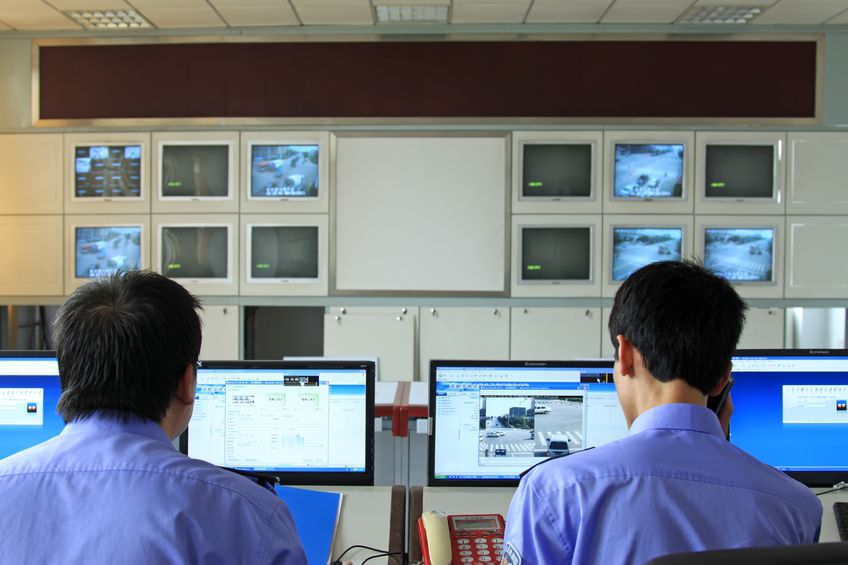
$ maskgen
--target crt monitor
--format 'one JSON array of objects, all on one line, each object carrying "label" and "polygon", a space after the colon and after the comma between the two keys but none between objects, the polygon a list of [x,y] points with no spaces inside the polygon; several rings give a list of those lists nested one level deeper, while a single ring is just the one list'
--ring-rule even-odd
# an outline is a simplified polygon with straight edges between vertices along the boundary
[{"label": "crt monitor", "polygon": [[622,282],[632,273],[645,265],[660,261],[681,259],[683,229],[679,227],[623,227],[613,227],[612,274],[611,281],[616,282]]},{"label": "crt monitor", "polygon": [[373,485],[374,405],[374,364],[366,361],[255,361],[203,362],[198,370],[194,413],[187,431],[181,438],[181,449],[190,456],[224,467],[276,475],[285,484],[314,484]]},{"label": "crt monitor", "polygon": [[289,225],[254,225],[249,227],[249,279],[255,282],[264,280],[271,281],[279,279],[291,280],[302,279],[319,279],[319,226]]},{"label": "crt monitor", "polygon": [[161,272],[166,276],[177,279],[228,279],[229,251],[229,226],[179,226],[161,226]]},{"label": "crt monitor", "polygon": [[141,268],[141,240],[142,226],[104,226],[76,227],[74,235],[75,239],[75,276],[82,279],[109,276],[121,271]]},{"label": "crt monitor", "polygon": [[523,147],[522,164],[522,181],[521,198],[527,199],[589,198],[592,194],[592,144],[547,143],[543,144],[525,143]]},{"label": "crt monitor", "polygon": [[730,442],[760,460],[811,486],[829,486],[848,479],[848,450],[844,449],[845,438],[848,434],[848,350],[740,350],[734,355],[732,373],[735,381],[732,391],[734,409],[730,430]]},{"label": "crt monitor", "polygon": [[707,227],[704,233],[704,265],[719,275],[734,283],[771,282],[773,278],[774,260],[773,253],[775,229],[771,227]]},{"label": "crt monitor", "polygon": [[251,173],[249,198],[257,199],[268,198],[314,198],[318,196],[319,182],[319,146],[315,144],[296,144],[276,145],[253,144],[250,151],[251,165]]},{"label": "crt monitor", "polygon": [[127,197],[141,198],[142,147],[137,144],[110,144],[108,145],[76,145],[74,149],[74,168],[75,174],[74,193],[77,198],[123,198]]},{"label": "crt monitor", "polygon": [[684,144],[640,143],[616,143],[614,147],[613,198],[633,199],[683,198],[684,152],[685,148]]},{"label": "crt monitor", "polygon": [[522,226],[520,233],[521,282],[554,283],[558,281],[574,282],[592,280],[592,228],[588,226]]},{"label": "crt monitor", "polygon": [[429,412],[433,420],[429,446],[429,485],[434,486],[501,486],[517,484],[521,472],[549,457],[580,451],[625,436],[628,428],[613,384],[613,361],[456,361],[432,360],[430,366],[430,397]]},{"label": "crt monitor", "polygon": [[161,172],[160,197],[165,198],[194,199],[217,198],[225,198],[229,196],[230,187],[228,185],[231,147],[226,144],[209,144],[191,145],[166,143],[161,146]]},{"label": "crt monitor", "polygon": [[742,199],[770,199],[774,197],[775,158],[776,148],[772,145],[725,145],[707,145],[705,149],[705,190],[704,194],[707,199],[717,198]]},{"label": "crt monitor", "polygon": [[41,443],[59,434],[64,427],[64,422],[56,410],[61,391],[58,369],[55,353],[50,351],[0,351],[0,459]]}]

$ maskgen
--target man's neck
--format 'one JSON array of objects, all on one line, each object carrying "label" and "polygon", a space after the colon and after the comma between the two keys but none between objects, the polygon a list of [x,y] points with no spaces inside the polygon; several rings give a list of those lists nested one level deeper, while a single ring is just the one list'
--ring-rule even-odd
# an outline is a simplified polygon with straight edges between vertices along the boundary
[{"label": "man's neck", "polygon": [[677,379],[667,382],[660,382],[647,372],[639,377],[642,381],[636,392],[635,405],[637,417],[651,408],[666,404],[683,403],[706,406],[706,396],[699,390],[691,386],[682,379]]}]

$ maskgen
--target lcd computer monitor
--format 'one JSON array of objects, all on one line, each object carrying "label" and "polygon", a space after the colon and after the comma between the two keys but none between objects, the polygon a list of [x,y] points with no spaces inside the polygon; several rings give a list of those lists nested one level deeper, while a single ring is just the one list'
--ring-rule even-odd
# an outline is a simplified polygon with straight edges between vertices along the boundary
[{"label": "lcd computer monitor", "polygon": [[298,144],[276,145],[252,144],[250,148],[250,164],[251,170],[249,199],[269,198],[274,199],[285,199],[314,198],[318,197],[319,181],[319,144]]},{"label": "lcd computer monitor", "polygon": [[523,143],[521,199],[537,199],[588,198],[592,196],[592,182],[593,164],[591,144],[565,143]]},{"label": "lcd computer monitor", "polygon": [[160,184],[160,197],[164,199],[216,200],[229,198],[231,189],[229,185],[231,161],[230,156],[232,149],[229,144],[171,144],[164,141],[160,146],[161,157]]},{"label": "lcd computer monitor", "polygon": [[705,148],[705,190],[704,195],[706,199],[773,199],[775,192],[775,161],[776,147],[772,145],[740,145],[708,144]]},{"label": "lcd computer monitor", "polygon": [[117,225],[115,226],[102,226],[76,227],[74,231],[75,251],[74,255],[75,267],[74,271],[76,279],[85,279],[109,276],[118,272],[142,268],[141,251],[141,243],[142,227],[138,225]]},{"label": "lcd computer monitor", "polygon": [[291,361],[203,361],[198,371],[194,413],[188,428],[181,438],[181,449],[190,456],[224,467],[276,475],[285,484],[372,485],[374,476],[374,364],[366,361]]},{"label": "lcd computer monitor", "polygon": [[848,350],[740,350],[734,355],[732,373],[735,382],[731,392],[734,408],[730,429],[730,442],[757,458],[810,486],[831,486],[842,481],[848,481],[848,450],[843,448],[848,432]]},{"label": "lcd computer monitor", "polygon": [[142,146],[138,144],[112,143],[106,145],[74,145],[74,194],[76,198],[140,198],[142,182]]},{"label": "lcd computer monitor", "polygon": [[775,229],[771,227],[710,227],[704,229],[704,262],[705,266],[731,282],[738,283],[772,282],[774,269],[774,257],[773,253]]},{"label": "lcd computer monitor", "polygon": [[56,410],[61,391],[58,367],[54,351],[0,351],[0,459],[4,458],[43,442],[59,434],[64,427],[64,422]]},{"label": "lcd computer monitor", "polygon": [[229,271],[230,259],[230,226],[222,225],[213,226],[183,225],[161,225],[161,271],[166,277],[177,279],[187,279],[228,280],[233,278]]},{"label": "lcd computer monitor", "polygon": [[682,255],[683,227],[650,227],[622,226],[613,228],[612,232],[613,238],[611,276],[612,282],[622,282],[632,273],[642,267],[651,263],[670,260],[675,261],[680,260]]},{"label": "lcd computer monitor", "polygon": [[613,197],[619,199],[670,199],[683,197],[684,160],[685,144],[641,143],[614,143]]},{"label": "lcd computer monitor", "polygon": [[429,485],[434,486],[501,486],[518,484],[520,473],[552,456],[578,452],[626,436],[627,427],[613,383],[613,361],[453,361],[433,360],[430,364],[430,390],[429,413],[433,419],[429,445]]},{"label": "lcd computer monitor", "polygon": [[525,283],[584,282],[592,279],[592,228],[588,226],[521,226],[520,231],[520,255],[521,275],[520,282]]},{"label": "lcd computer monitor", "polygon": [[317,280],[319,276],[319,227],[310,225],[249,225],[248,232],[249,273],[248,282],[273,282],[277,280],[291,281],[296,280]]}]

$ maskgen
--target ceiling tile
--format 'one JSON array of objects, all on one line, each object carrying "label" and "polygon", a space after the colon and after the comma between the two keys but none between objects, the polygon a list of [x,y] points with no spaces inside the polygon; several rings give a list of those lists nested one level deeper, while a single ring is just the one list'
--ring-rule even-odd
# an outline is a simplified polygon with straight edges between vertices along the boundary
[{"label": "ceiling tile", "polygon": [[778,0],[697,0],[694,5],[697,6],[769,6],[775,3]]},{"label": "ceiling tile", "polygon": [[825,22],[825,23],[829,25],[840,24],[848,24],[848,10],[846,10]]},{"label": "ceiling tile", "polygon": [[44,5],[31,4],[28,9],[7,9],[5,3],[0,9],[0,20],[16,30],[79,30],[83,28],[60,12]]},{"label": "ceiling tile", "polygon": [[656,6],[675,6],[683,8],[687,8],[692,4],[692,0],[617,0],[611,5],[613,10],[620,6],[635,7],[643,7],[652,8]]},{"label": "ceiling tile", "polygon": [[514,4],[498,3],[500,4],[465,4],[461,5],[455,4],[452,12],[451,23],[458,24],[479,24],[502,23],[523,23],[528,7],[526,3]]},{"label": "ceiling tile", "polygon": [[603,18],[602,23],[652,23],[665,24],[674,22],[685,10],[689,6],[675,5],[660,5],[654,4],[628,5],[622,5],[615,3],[609,10]]},{"label": "ceiling tile", "polygon": [[232,7],[218,6],[217,9],[228,25],[235,27],[242,26],[248,27],[253,26],[286,26],[301,25],[290,6],[287,3],[285,7],[280,6]]},{"label": "ceiling tile", "polygon": [[534,3],[526,19],[526,23],[597,23],[607,10],[607,4],[590,3],[582,4],[571,4],[567,5]]},{"label": "ceiling tile", "polygon": [[231,8],[242,7],[249,8],[272,7],[284,7],[289,8],[291,7],[288,0],[209,0],[211,4],[217,8]]},{"label": "ceiling tile", "polygon": [[[470,6],[482,4],[487,5],[501,5],[505,4],[514,5],[522,5],[527,10],[531,4],[531,0],[453,0],[454,10],[458,6]],[[374,0],[376,4],[377,0]]]},{"label": "ceiling tile", "polygon": [[783,0],[766,10],[752,21],[752,25],[812,25],[821,24],[839,14],[848,8],[848,0],[837,1],[833,0],[820,1],[806,0],[802,2]]},{"label": "ceiling tile", "polygon": [[6,31],[10,30],[14,29],[6,25],[2,22],[0,22],[0,30]]},{"label": "ceiling tile", "polygon": [[450,5],[450,0],[373,0],[373,6],[382,5],[437,5],[441,6]]},{"label": "ceiling tile", "polygon": [[207,5],[205,8],[187,8],[183,7],[173,8],[148,8],[137,10],[155,26],[160,29],[175,28],[216,27],[225,27],[226,25],[212,8]]},{"label": "ceiling tile", "polygon": [[374,23],[370,6],[367,1],[352,5],[316,5],[313,0],[304,1],[302,0],[294,3],[296,12],[304,25],[369,25]]},{"label": "ceiling tile", "polygon": [[139,11],[154,9],[166,9],[173,10],[198,9],[205,8],[211,10],[210,4],[205,0],[131,0],[133,6]]},{"label": "ceiling tile", "polygon": [[59,10],[132,10],[132,7],[123,0],[50,0],[50,5]]}]

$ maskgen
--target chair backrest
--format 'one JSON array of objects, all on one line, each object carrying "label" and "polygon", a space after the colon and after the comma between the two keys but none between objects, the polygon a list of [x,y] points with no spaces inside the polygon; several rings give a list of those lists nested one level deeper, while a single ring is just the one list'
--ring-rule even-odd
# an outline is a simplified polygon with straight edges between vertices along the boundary
[{"label": "chair backrest", "polygon": [[650,561],[645,565],[817,565],[844,564],[848,563],[848,543],[834,542],[836,543],[826,543],[786,546],[749,548],[680,553],[659,557]]}]

